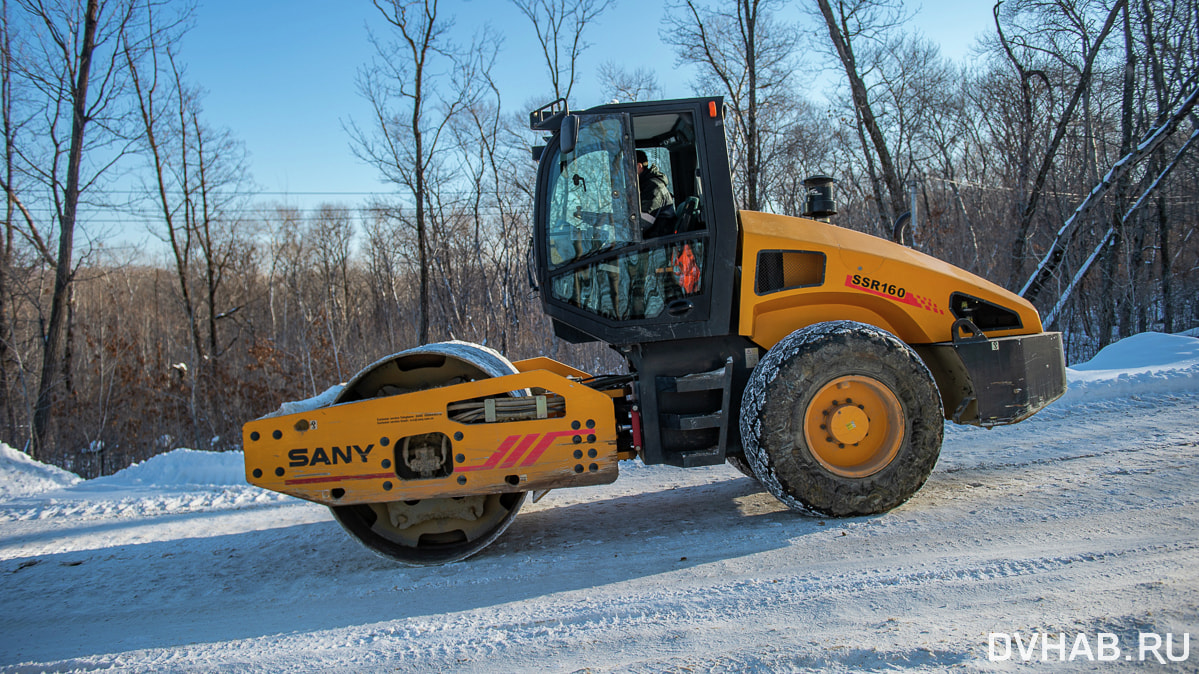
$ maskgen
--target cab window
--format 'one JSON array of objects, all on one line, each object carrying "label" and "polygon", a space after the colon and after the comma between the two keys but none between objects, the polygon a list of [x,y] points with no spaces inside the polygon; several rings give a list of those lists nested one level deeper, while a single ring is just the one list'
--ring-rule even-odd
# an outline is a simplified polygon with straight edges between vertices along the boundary
[{"label": "cab window", "polygon": [[623,254],[578,268],[553,280],[551,292],[555,298],[608,319],[621,321],[659,318],[670,303],[699,293],[703,284],[705,243],[702,239],[688,239]]},{"label": "cab window", "polygon": [[641,241],[641,230],[637,222],[638,208],[627,186],[636,183],[630,171],[633,165],[627,155],[620,117],[600,116],[581,126],[574,151],[560,156],[558,162],[551,169],[551,187],[547,223],[548,264],[552,269],[600,252]]},{"label": "cab window", "polygon": [[671,207],[663,209],[653,223],[643,222],[642,238],[647,239],[702,230],[707,227],[701,206],[702,200],[703,178],[700,174],[693,118],[686,112],[638,116],[633,118],[635,143],[638,151],[644,152],[650,164],[665,176],[672,199]]}]

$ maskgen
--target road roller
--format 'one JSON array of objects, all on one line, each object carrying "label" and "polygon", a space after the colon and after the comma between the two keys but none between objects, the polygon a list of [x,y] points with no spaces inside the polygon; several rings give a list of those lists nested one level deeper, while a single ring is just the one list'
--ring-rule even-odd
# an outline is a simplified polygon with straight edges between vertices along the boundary
[{"label": "road roller", "polygon": [[1046,332],[1033,305],[996,284],[897,242],[836,226],[836,180],[811,176],[802,218],[737,209],[726,141],[726,110],[721,97],[607,105],[575,112],[561,99],[530,113],[530,125],[545,141],[531,151],[538,164],[530,274],[555,337],[570,343],[605,342],[624,359],[626,372],[590,373],[545,357],[513,361],[482,345],[459,342],[430,343],[381,358],[347,381],[331,403],[250,421],[243,428],[246,479],[253,485],[326,505],[349,535],[377,553],[413,566],[454,562],[480,552],[509,526],[527,498],[536,500],[550,490],[611,483],[626,460],[688,468],[729,463],[797,512],[824,517],[852,517],[886,512],[918,492],[937,463],[945,422],[991,427],[1023,421],[1065,393],[1065,366],[1060,332]]}]

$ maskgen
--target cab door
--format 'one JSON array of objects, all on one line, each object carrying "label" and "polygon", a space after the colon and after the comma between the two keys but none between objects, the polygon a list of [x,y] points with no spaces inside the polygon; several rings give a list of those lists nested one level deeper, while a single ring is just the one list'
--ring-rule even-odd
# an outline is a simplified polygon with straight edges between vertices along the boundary
[{"label": "cab door", "polygon": [[[577,137],[571,152],[561,153],[561,133],[552,138],[543,152],[539,169],[536,208],[537,258],[543,301],[559,336],[572,341],[600,340],[614,344],[630,344],[728,333],[728,312],[713,326],[712,301],[714,256],[711,227],[677,232],[641,212],[635,157],[637,139],[633,135],[636,118],[681,119],[680,111],[658,111],[651,106],[631,112],[607,111],[604,106],[577,115]],[[702,138],[692,142],[703,164]],[[735,216],[729,211],[727,224],[732,230],[735,244]],[[697,197],[686,205],[694,210],[704,207]],[[682,110],[689,121],[692,111]]]}]

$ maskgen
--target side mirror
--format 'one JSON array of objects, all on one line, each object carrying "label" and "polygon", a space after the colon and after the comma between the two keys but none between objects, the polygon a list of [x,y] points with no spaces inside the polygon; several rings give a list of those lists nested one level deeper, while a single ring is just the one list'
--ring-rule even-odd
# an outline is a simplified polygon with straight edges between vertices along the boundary
[{"label": "side mirror", "polygon": [[578,136],[579,124],[579,119],[576,115],[568,114],[562,120],[560,131],[560,150],[561,154],[567,154],[574,151]]}]

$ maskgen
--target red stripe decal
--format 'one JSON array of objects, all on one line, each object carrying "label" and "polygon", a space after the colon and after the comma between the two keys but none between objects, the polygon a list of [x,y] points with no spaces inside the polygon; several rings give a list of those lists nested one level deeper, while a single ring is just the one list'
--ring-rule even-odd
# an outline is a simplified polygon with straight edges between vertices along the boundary
[{"label": "red stripe decal", "polygon": [[520,465],[525,467],[533,465],[545,450],[558,438],[577,435],[576,431],[559,431],[545,434],[542,440],[530,454]]},{"label": "red stripe decal", "polygon": [[497,450],[490,455],[486,463],[476,466],[460,466],[455,468],[455,472],[465,472],[483,470],[489,470],[497,466],[503,457],[522,436],[517,435],[507,437]]},{"label": "red stripe decal", "polygon": [[500,467],[507,468],[515,466],[521,457],[529,448],[537,438],[539,434],[526,435],[525,438],[507,458]]}]

